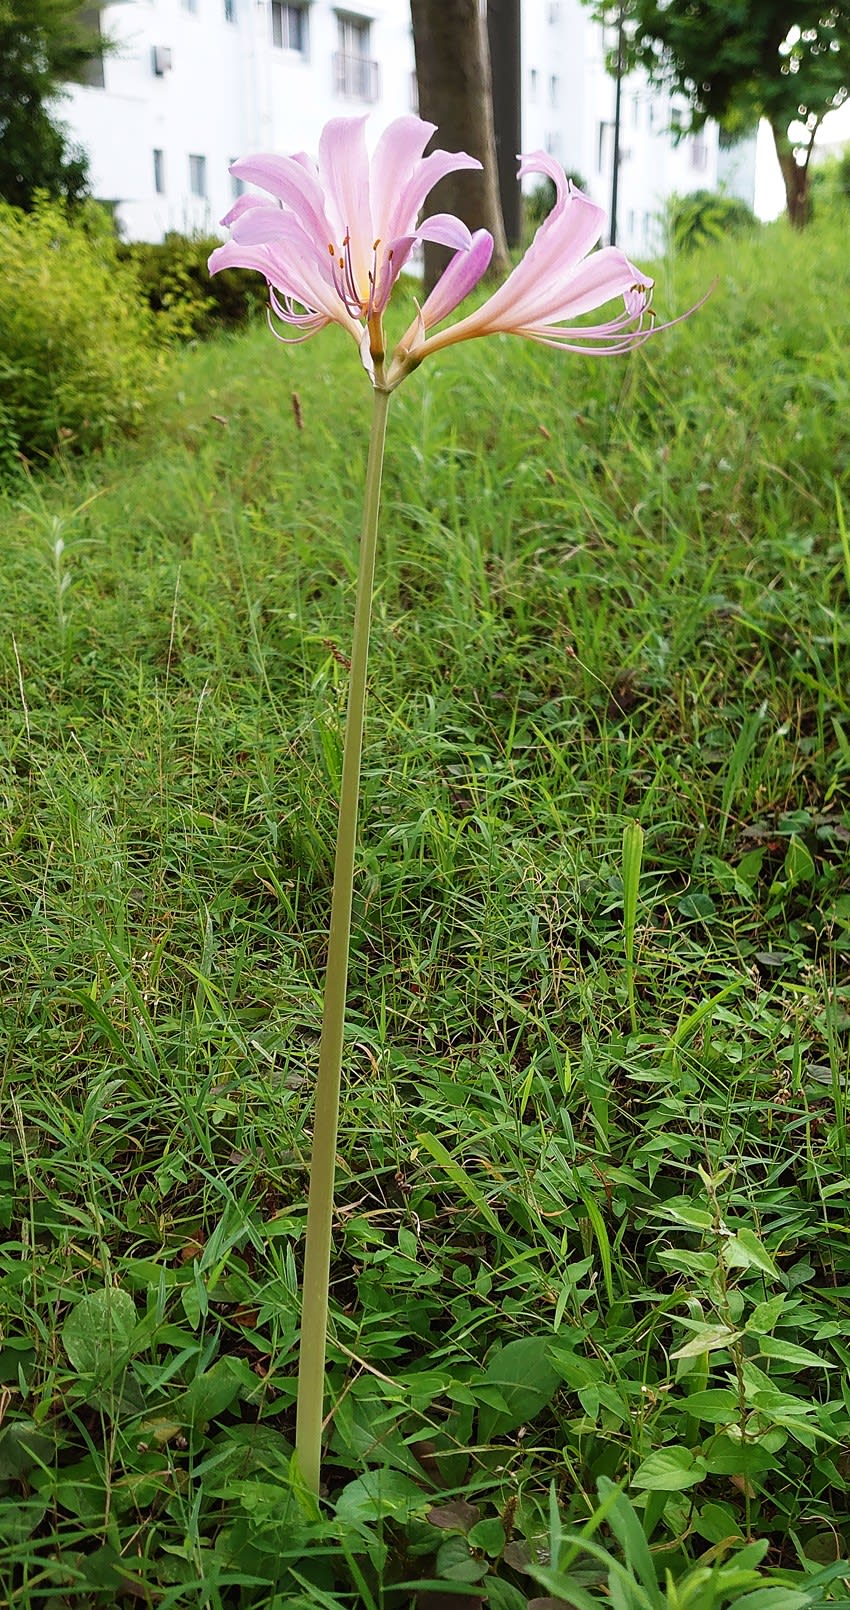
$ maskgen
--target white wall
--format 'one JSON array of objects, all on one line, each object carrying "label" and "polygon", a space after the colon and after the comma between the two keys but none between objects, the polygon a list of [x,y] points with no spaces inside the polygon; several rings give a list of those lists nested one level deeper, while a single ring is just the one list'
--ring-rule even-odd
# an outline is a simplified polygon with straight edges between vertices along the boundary
[{"label": "white wall", "polygon": [[[230,206],[235,192],[227,169],[234,157],[262,150],[315,150],[322,125],[330,116],[372,110],[375,128],[412,108],[414,61],[408,0],[346,0],[339,8],[370,22],[368,55],[378,63],[378,95],[374,103],[337,94],[333,63],[339,40],[338,8],[329,0],[308,0],[307,48],[304,55],[272,45],[271,0],[232,0],[233,20],[228,20],[225,0],[125,0],[102,11],[102,31],[119,42],[118,53],[104,58],[104,88],[74,87],[61,115],[89,154],[95,194],[116,204],[117,215],[129,238],[159,239],[167,229],[211,231]],[[523,149],[547,148],[571,172],[580,174],[596,201],[610,209],[615,85],[605,66],[606,38],[579,0],[523,0],[522,53]],[[700,142],[684,140],[677,148],[668,135],[672,106],[637,74],[623,82],[618,242],[633,255],[653,253],[663,245],[658,218],[668,194],[717,185],[717,137],[711,128]],[[189,157],[205,157],[206,195],[198,198],[190,190]],[[155,46],[171,51],[171,68],[158,77],[151,66]],[[154,149],[163,152],[164,194],[154,191]]]},{"label": "white wall", "polygon": [[[209,231],[230,207],[235,190],[227,168],[235,157],[263,150],[315,150],[321,128],[330,116],[372,111],[377,125],[411,109],[413,62],[408,0],[382,0],[374,5],[358,0],[346,8],[370,23],[369,58],[379,61],[378,98],[373,102],[336,93],[334,58],[339,45],[337,8],[325,0],[309,3],[306,53],[274,47],[269,0],[233,0],[233,21],[227,19],[224,0],[194,0],[194,12],[180,0],[127,0],[102,11],[102,31],[120,43],[117,52],[104,58],[104,88],[74,86],[60,116],[90,155],[94,194],[116,203],[119,220],[129,238],[159,239],[167,229]],[[207,194],[202,199],[190,193],[189,156],[205,157]],[[151,66],[155,46],[171,51],[171,68],[158,77]],[[154,189],[154,148],[163,151],[165,193],[159,196]]]}]

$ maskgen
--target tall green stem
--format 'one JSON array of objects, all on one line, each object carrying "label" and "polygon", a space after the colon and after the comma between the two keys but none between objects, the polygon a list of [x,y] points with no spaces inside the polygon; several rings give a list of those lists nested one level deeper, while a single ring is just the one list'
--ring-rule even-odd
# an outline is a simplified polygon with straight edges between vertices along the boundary
[{"label": "tall green stem", "polygon": [[373,417],[366,476],[364,510],[351,659],[321,1043],[316,1093],[306,1235],[296,1423],[296,1451],[300,1473],[306,1485],[318,1495],[322,1438],[332,1218],[356,840],[369,641],[381,484],[389,392],[373,391]]}]

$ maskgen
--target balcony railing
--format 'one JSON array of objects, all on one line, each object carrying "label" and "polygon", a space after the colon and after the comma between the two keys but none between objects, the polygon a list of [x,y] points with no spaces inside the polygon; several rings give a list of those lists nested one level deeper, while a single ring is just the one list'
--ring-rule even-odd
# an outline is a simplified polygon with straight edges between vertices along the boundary
[{"label": "balcony railing", "polygon": [[337,52],[333,57],[334,65],[335,93],[340,96],[369,103],[377,102],[380,90],[380,71],[378,61],[362,56]]}]

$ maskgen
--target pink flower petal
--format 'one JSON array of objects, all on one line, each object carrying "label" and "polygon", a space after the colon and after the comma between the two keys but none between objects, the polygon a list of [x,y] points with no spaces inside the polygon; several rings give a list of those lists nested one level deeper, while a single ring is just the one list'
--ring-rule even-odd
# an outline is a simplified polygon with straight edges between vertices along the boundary
[{"label": "pink flower petal", "polygon": [[256,185],[265,190],[302,219],[306,226],[319,236],[326,236],[325,247],[330,243],[329,224],[325,213],[323,192],[319,183],[295,158],[263,154],[237,160],[229,170],[237,178]]},{"label": "pink flower petal", "polygon": [[401,232],[392,226],[400,193],[412,178],[428,141],[436,131],[436,126],[413,115],[399,117],[390,123],[379,138],[372,160],[370,178],[372,222],[376,237],[386,241]]},{"label": "pink flower petal", "polygon": [[319,145],[319,176],[326,198],[326,215],[335,232],[333,239],[339,249],[349,236],[353,277],[364,302],[368,299],[368,275],[371,267],[374,241],[369,190],[369,161],[365,137],[367,117],[331,119],[323,128]]},{"label": "pink flower petal", "polygon": [[442,151],[435,151],[419,162],[409,180],[403,185],[387,222],[388,234],[407,233],[413,226],[427,196],[441,178],[455,171],[476,170],[481,168],[480,162],[464,153],[449,153]]},{"label": "pink flower petal", "polygon": [[320,261],[310,247],[306,251],[294,237],[277,249],[273,245],[261,244],[250,245],[233,239],[213,251],[208,264],[211,274],[232,266],[253,269],[261,273],[281,296],[299,304],[306,312],[322,315],[325,319],[339,323],[359,340],[361,326],[347,312],[341,303],[331,282],[325,279],[319,265]]},{"label": "pink flower petal", "polygon": [[487,230],[480,230],[473,234],[469,250],[459,251],[453,258],[420,310],[424,329],[429,328],[443,321],[459,305],[478,283],[488,269],[492,256],[494,244],[492,235]]},{"label": "pink flower petal", "polygon": [[259,206],[269,206],[266,198],[255,193],[246,193],[239,196],[228,212],[220,221],[223,227],[230,227],[244,213],[252,208]]},{"label": "pink flower petal", "polygon": [[[545,317],[552,322],[576,318],[620,296],[625,298],[636,284],[644,285],[649,289],[652,285],[617,247],[606,247],[595,252],[573,271],[564,284],[562,298],[553,300],[552,310]],[[641,310],[636,308],[634,316]]]},{"label": "pink flower petal", "polygon": [[[413,115],[394,120],[380,137],[370,165],[365,136],[366,117],[332,119],[321,133],[317,162],[302,152],[287,156],[262,154],[239,160],[230,171],[274,197],[274,205],[254,193],[239,198],[226,217],[233,238],[210,256],[210,272],[235,265],[255,269],[269,281],[274,315],[304,336],[332,320],[350,332],[371,355],[376,326],[397,278],[418,241],[431,241],[448,247],[456,254],[399,348],[400,360],[392,385],[426,350],[494,329],[525,330],[536,339],[560,341],[573,333],[560,327],[560,319],[596,305],[616,289],[628,297],[626,314],[587,335],[617,342],[629,339],[630,323],[641,317],[645,294],[640,280],[622,255],[587,264],[582,259],[601,233],[602,211],[570,187],[557,165],[541,151],[523,159],[521,173],[544,172],[556,183],[556,204],[522,263],[482,309],[448,331],[429,339],[428,330],[452,313],[489,267],[494,243],[486,230],[471,235],[464,223],[445,212],[433,215],[417,227],[417,218],[430,189],[449,173],[480,168],[480,162],[463,152],[425,151],[435,126]],[[375,377],[370,355],[366,368]]]},{"label": "pink flower petal", "polygon": [[414,232],[417,239],[443,245],[456,250],[468,250],[472,243],[472,236],[467,226],[458,218],[449,214],[442,213],[430,215]]},{"label": "pink flower petal", "polygon": [[[596,243],[602,231],[605,217],[603,209],[578,190],[570,190],[561,171],[555,207],[541,226],[523,258],[508,278],[480,312],[494,329],[527,322],[543,315],[550,303],[556,304],[561,298],[564,285],[570,272]],[[557,168],[542,152],[524,160],[520,171],[546,172],[552,167]]]}]

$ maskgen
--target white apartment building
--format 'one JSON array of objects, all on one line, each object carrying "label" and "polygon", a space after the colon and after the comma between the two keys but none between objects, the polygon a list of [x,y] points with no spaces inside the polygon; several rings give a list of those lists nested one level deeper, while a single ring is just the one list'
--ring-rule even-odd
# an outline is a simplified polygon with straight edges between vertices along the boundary
[{"label": "white apartment building", "polygon": [[[259,151],[315,150],[322,125],[330,116],[372,111],[376,130],[392,118],[415,109],[414,57],[408,0],[292,0],[120,0],[101,9],[101,32],[118,43],[86,85],[72,86],[60,113],[70,132],[89,154],[94,194],[112,204],[126,237],[157,240],[168,230],[213,232],[238,190],[227,169],[237,156]],[[604,64],[610,42],[579,0],[522,0],[522,149],[544,148],[584,181],[591,194],[608,209],[611,201],[615,85]],[[657,215],[668,195],[717,185],[718,159],[716,131],[675,144],[670,134],[676,108],[636,74],[622,84],[618,241],[627,251],[646,254],[661,245]]]}]

